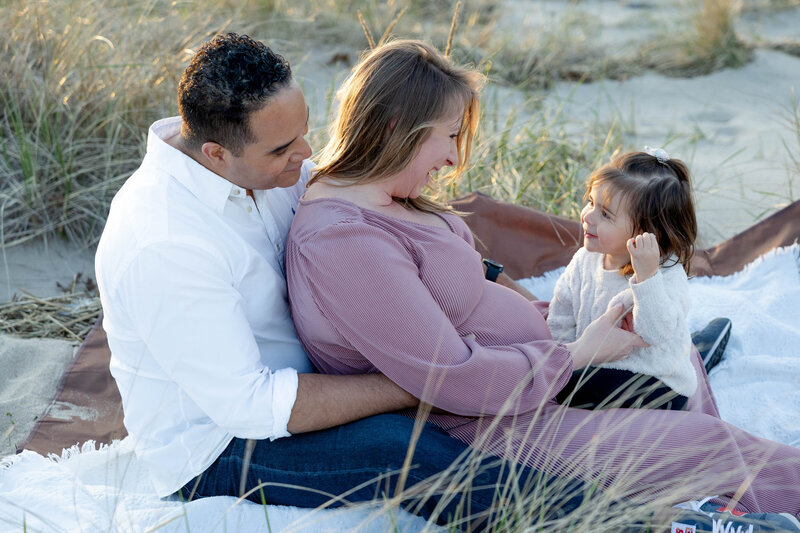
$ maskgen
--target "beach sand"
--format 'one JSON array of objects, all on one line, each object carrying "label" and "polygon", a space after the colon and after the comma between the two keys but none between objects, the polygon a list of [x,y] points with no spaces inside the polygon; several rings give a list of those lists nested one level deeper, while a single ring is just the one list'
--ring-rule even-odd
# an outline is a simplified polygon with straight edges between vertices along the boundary
[{"label": "beach sand", "polygon": [[[781,52],[758,49],[752,62],[740,69],[728,69],[692,79],[668,78],[651,72],[625,81],[607,81],[577,85],[568,82],[555,85],[544,105],[563,108],[575,136],[588,127],[618,118],[629,144],[661,146],[690,165],[695,177],[700,234],[699,247],[711,246],[735,234],[798,197],[800,185],[792,182],[800,171],[791,157],[800,157],[797,137],[792,132],[789,117],[800,97],[800,59]],[[53,396],[60,377],[74,354],[75,345],[66,341],[16,339],[0,335],[0,427],[0,457],[13,452],[17,443],[24,439]],[[3,249],[0,267],[0,304],[24,290],[42,298],[62,293],[57,283],[68,287],[77,273],[94,278],[92,249],[50,240]],[[669,11],[659,11],[661,4],[641,2],[583,2],[578,4],[608,28],[601,34],[604,45],[623,52],[633,46]],[[346,74],[347,67],[326,65],[327,57],[308,56],[295,58],[295,71],[311,105],[324,109],[331,87]],[[738,23],[741,32],[751,40],[789,38],[800,42],[800,7],[766,15],[744,15]],[[508,15],[515,25],[530,24],[529,31],[564,13],[565,6],[574,2],[542,2],[550,11],[535,12],[529,21],[519,13],[529,5],[522,2],[508,2]],[[503,103],[505,112],[532,113],[525,94],[507,88],[489,87],[487,98],[497,95]],[[643,19],[642,5],[650,5],[649,25],[640,24]]]},{"label": "beach sand", "polygon": [[0,372],[3,378],[0,388],[0,433],[0,457],[15,453],[17,446],[23,442],[33,429],[36,419],[43,414],[53,398],[60,379],[73,357],[76,347],[73,342],[51,339],[21,339],[6,335],[0,335]]},{"label": "beach sand", "polygon": [[[54,397],[60,378],[72,359],[77,348],[76,343],[63,340],[47,339],[21,339],[6,335],[0,336],[0,393],[0,457],[14,453],[18,444],[22,443],[33,428],[36,419],[42,415]],[[38,241],[0,250],[0,304],[10,301],[14,295],[23,296],[25,292],[44,298],[64,294],[59,285],[69,288],[76,274],[81,273],[82,277],[94,277],[93,256],[95,250],[78,247],[58,240],[47,242]]]},{"label": "beach sand", "polygon": [[697,245],[701,248],[710,247],[742,231],[757,221],[796,200],[800,194],[800,181],[795,182],[800,171],[790,157],[799,153],[798,139],[789,127],[789,115],[798,104],[800,85],[800,59],[777,51],[756,50],[754,60],[740,69],[725,69],[706,76],[686,79],[674,79],[655,74],[648,74],[625,81],[608,81],[576,87],[560,83],[548,98],[550,105],[565,105],[565,114],[576,119],[571,126],[576,135],[585,126],[577,117],[587,117],[609,123],[616,117],[621,118],[626,140],[632,146],[664,147],[674,157],[684,160],[692,171],[699,230]]}]

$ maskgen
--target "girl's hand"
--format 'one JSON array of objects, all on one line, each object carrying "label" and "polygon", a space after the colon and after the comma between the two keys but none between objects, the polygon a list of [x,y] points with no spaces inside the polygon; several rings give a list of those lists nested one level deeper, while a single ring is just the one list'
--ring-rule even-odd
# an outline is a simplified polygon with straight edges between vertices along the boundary
[{"label": "girl's hand", "polygon": [[629,332],[634,333],[633,324],[633,318],[632,311],[628,311],[621,319],[620,327],[624,330]]},{"label": "girl's hand", "polygon": [[650,346],[641,337],[620,327],[623,314],[625,310],[624,305],[620,304],[609,309],[590,324],[576,341],[565,345],[570,350],[573,360],[573,369],[577,370],[591,364],[598,364],[622,359],[630,353],[633,348]]},{"label": "girl's hand", "polygon": [[651,277],[658,271],[661,253],[656,238],[654,234],[645,232],[632,238],[627,241],[626,245],[629,252],[637,283],[642,282]]}]

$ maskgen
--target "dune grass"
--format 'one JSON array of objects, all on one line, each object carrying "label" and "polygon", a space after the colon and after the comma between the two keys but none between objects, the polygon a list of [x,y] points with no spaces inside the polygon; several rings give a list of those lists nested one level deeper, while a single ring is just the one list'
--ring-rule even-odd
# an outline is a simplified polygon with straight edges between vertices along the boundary
[{"label": "dune grass", "polygon": [[637,53],[632,61],[643,69],[649,69],[669,76],[686,77],[705,75],[720,69],[741,67],[752,59],[752,45],[741,40],[735,31],[734,24],[740,5],[732,0],[692,0],[687,16],[681,20],[663,20],[657,27],[663,36],[644,45]]},{"label": "dune grass", "polygon": [[738,38],[734,29],[734,19],[736,12],[736,7],[733,0],[702,0],[698,12],[693,19],[693,23],[688,38],[683,45],[683,53],[679,58],[678,63],[674,68],[684,69],[697,74],[705,74],[721,68],[732,67],[740,67],[750,60],[752,53],[751,49]]},{"label": "dune grass", "polygon": [[623,147],[624,140],[618,125],[595,123],[593,128],[584,129],[580,134],[567,131],[568,121],[562,114],[563,107],[546,109],[535,103],[527,103],[535,108],[528,119],[521,122],[515,119],[518,114],[516,109],[504,112],[495,109],[491,98],[486,103],[482,128],[476,142],[474,163],[463,178],[447,192],[454,198],[473,191],[479,191],[502,201],[529,206],[576,219],[581,209],[585,180],[590,171]]},{"label": "dune grass", "polygon": [[1,332],[23,338],[55,338],[64,339],[80,345],[96,322],[101,310],[100,301],[93,281],[89,278],[82,283],[78,274],[72,287],[65,287],[63,295],[46,298],[42,298],[26,293],[0,305],[0,319],[3,325]]},{"label": "dune grass", "polygon": [[[145,33],[136,29],[156,15],[135,3],[118,2],[107,7],[101,2],[80,5],[76,2],[50,3],[11,2],[3,7],[3,52],[9,60],[0,89],[4,112],[0,118],[1,155],[0,170],[5,179],[0,199],[2,241],[7,246],[42,234],[61,235],[78,242],[92,242],[100,233],[111,197],[141,160],[145,128],[156,117],[166,113],[185,54],[186,43],[210,36],[214,32],[191,33],[172,44],[170,53],[163,53],[173,27],[183,25],[184,21],[179,15],[164,25],[152,24]],[[108,13],[89,20],[79,15],[92,12]],[[188,21],[191,28],[203,28],[199,21]]]},{"label": "dune grass", "polygon": [[787,200],[792,201],[798,198],[798,194],[795,188],[800,177],[800,100],[795,99],[792,104],[787,108],[786,117],[786,123],[788,128],[792,133],[792,141],[783,143],[788,159],[788,163],[786,171],[788,184],[788,188],[790,196]]},{"label": "dune grass", "polygon": [[[43,235],[59,235],[85,245],[97,241],[112,196],[142,159],[147,126],[157,118],[175,114],[174,92],[178,77],[196,47],[217,32],[235,30],[259,37],[291,58],[310,49],[322,50],[320,62],[341,62],[340,69],[345,71],[367,45],[362,25],[378,38],[386,33],[423,38],[443,47],[448,39],[453,2],[410,0],[336,2],[332,0],[217,2],[177,2],[158,0],[142,3],[126,0],[101,1],[53,0],[46,3],[11,0],[0,7],[0,47],[6,60],[6,74],[0,84],[0,173],[5,179],[0,195],[0,242],[7,247]],[[479,153],[467,181],[450,192],[457,194],[479,189],[504,200],[539,206],[567,215],[575,213],[576,176],[623,143],[616,133],[600,126],[586,138],[577,140],[564,134],[561,118],[535,115],[531,122],[523,125],[510,114],[487,114]],[[643,59],[607,59],[595,45],[596,23],[578,9],[568,9],[555,27],[512,43],[497,25],[504,7],[500,0],[476,0],[461,7],[452,53],[457,62],[471,61],[488,74],[493,83],[537,91],[556,81],[622,77],[642,70]],[[692,17],[694,28],[667,46],[662,35],[653,46],[670,61],[650,61],[647,67],[684,75],[742,63],[750,52],[737,40],[731,24],[735,11],[730,0],[702,0]],[[327,110],[315,110],[315,124],[324,124]],[[324,145],[324,128],[320,128],[314,146]]]}]

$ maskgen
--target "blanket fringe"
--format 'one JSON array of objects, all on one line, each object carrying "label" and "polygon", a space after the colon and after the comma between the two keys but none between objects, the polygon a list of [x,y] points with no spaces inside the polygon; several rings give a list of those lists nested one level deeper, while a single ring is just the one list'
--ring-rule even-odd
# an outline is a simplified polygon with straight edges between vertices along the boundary
[{"label": "blanket fringe", "polygon": [[[115,439],[110,444],[100,443],[99,446],[95,440],[88,440],[83,443],[77,443],[68,448],[63,448],[60,455],[56,453],[49,453],[45,458],[51,461],[57,463],[67,462],[77,456],[88,453],[114,450],[122,446],[123,440]],[[23,459],[26,454],[33,454],[37,453],[29,450],[23,450],[21,453],[10,455],[0,459],[0,471],[7,470],[11,468]]]},{"label": "blanket fringe", "polygon": [[795,252],[798,270],[798,275],[800,275],[800,244],[797,243],[800,239],[796,239],[792,247],[795,249]]},{"label": "blanket fringe", "polygon": [[61,455],[54,453],[47,454],[47,458],[52,461],[58,463],[67,461],[79,455],[94,452],[98,452],[115,449],[121,446],[122,440],[116,439],[109,444],[103,443],[97,444],[95,440],[88,440],[82,444],[78,443],[68,448],[63,448]]},{"label": "blanket fringe", "polygon": [[746,265],[740,270],[727,276],[697,276],[693,279],[714,279],[722,277],[728,280],[736,280],[748,274],[748,272],[765,261],[773,257],[786,254],[794,254],[796,264],[798,271],[798,275],[800,275],[800,239],[795,239],[794,243],[788,246],[778,247],[772,249],[761,255]]},{"label": "blanket fringe", "polygon": [[0,471],[8,470],[17,463],[21,460],[21,454],[13,454],[7,456],[0,459]]}]

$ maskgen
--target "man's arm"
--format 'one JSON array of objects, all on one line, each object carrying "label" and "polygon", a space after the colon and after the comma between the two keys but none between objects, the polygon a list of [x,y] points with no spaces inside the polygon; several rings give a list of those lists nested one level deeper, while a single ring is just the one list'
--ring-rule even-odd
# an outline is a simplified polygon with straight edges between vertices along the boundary
[{"label": "man's arm", "polygon": [[[286,429],[293,434],[325,429],[377,414],[415,407],[419,404],[419,400],[401,388],[382,374],[350,375],[343,376],[301,373],[298,377],[298,386],[297,397]],[[504,273],[497,278],[498,283],[519,293],[531,301],[537,301],[536,297]]]},{"label": "man's arm", "polygon": [[324,429],[374,415],[406,408],[416,407],[420,401],[381,374],[343,375],[329,375],[302,373],[298,375],[297,397],[292,409],[287,429],[293,434]]},{"label": "man's arm", "polygon": [[504,273],[500,273],[496,281],[497,283],[513,290],[517,292],[530,301],[538,301],[538,298],[531,293],[521,285]]},{"label": "man's arm", "polygon": [[[501,285],[511,289],[520,294],[530,301],[538,301],[538,298],[503,272],[500,272],[495,282]],[[487,268],[486,264],[483,264],[484,274],[487,272]],[[474,242],[467,239],[470,244],[474,246]]]}]

